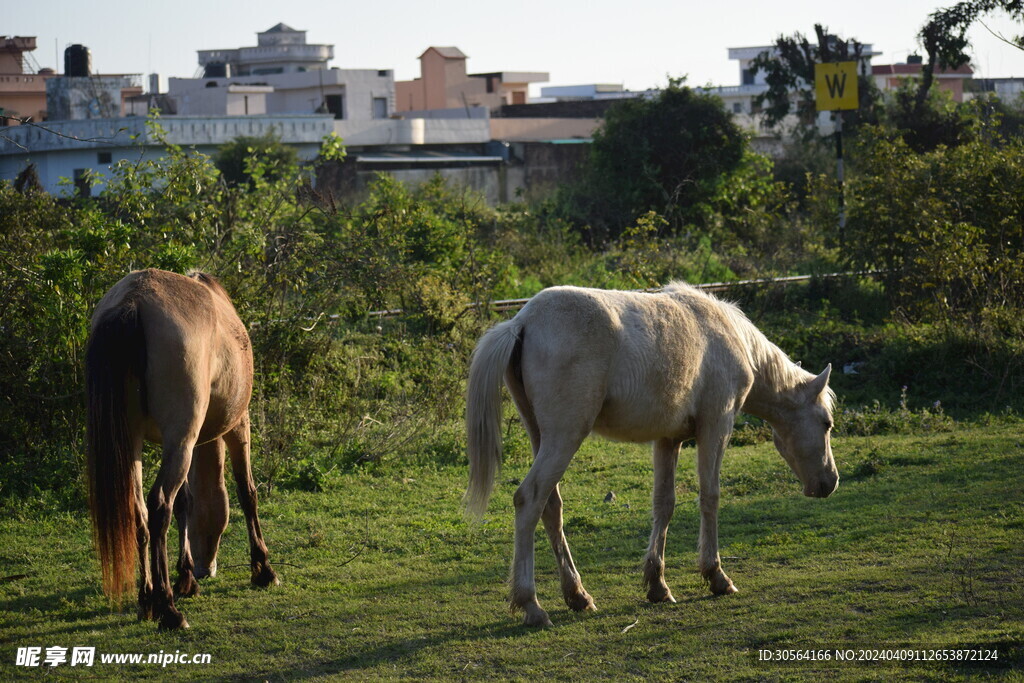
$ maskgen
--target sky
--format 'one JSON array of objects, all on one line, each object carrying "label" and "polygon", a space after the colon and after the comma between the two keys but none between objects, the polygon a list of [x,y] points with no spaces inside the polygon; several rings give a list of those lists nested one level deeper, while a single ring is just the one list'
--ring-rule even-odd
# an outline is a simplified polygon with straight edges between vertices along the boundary
[{"label": "sky", "polygon": [[[852,0],[844,3],[802,0],[723,0],[719,2],[680,0],[523,0],[499,3],[488,0],[330,0],[312,3],[306,0],[177,0],[173,2],[110,0],[7,2],[0,9],[0,35],[36,36],[38,48],[33,54],[38,65],[63,71],[63,49],[74,42],[90,47],[94,74],[160,74],[162,78],[198,76],[197,50],[256,46],[256,34],[281,22],[307,33],[307,42],[335,45],[333,66],[342,68],[393,69],[397,81],[419,77],[418,56],[429,46],[457,46],[468,56],[468,72],[535,71],[550,73],[549,85],[613,83],[635,91],[665,85],[668,77],[685,76],[690,85],[738,85],[739,64],[728,59],[727,48],[769,45],[780,35],[814,35],[814,24],[819,22],[838,35],[873,45],[875,65],[900,62],[920,49],[915,37],[931,12],[955,3],[920,0]],[[985,77],[1024,76],[1024,52],[1002,42],[979,24],[969,34],[976,74]],[[989,29],[1008,37],[1024,34],[1024,26],[996,14],[984,20]],[[532,87],[530,95],[539,96],[539,86]]]}]

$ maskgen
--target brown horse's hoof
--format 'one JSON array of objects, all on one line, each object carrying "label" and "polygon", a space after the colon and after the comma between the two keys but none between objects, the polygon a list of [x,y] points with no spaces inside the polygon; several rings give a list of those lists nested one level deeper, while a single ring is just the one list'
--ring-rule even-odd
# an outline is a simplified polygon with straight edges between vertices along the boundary
[{"label": "brown horse's hoof", "polygon": [[156,619],[154,604],[154,597],[151,589],[140,589],[138,594],[137,613],[138,620],[143,621],[152,620]]},{"label": "brown horse's hoof", "polygon": [[175,608],[172,607],[165,611],[159,621],[159,630],[169,630],[188,629],[189,625],[182,613]]},{"label": "brown horse's hoof", "polygon": [[269,564],[258,564],[253,567],[252,572],[251,582],[254,587],[265,588],[274,585],[279,585],[280,583],[275,571],[271,568]]},{"label": "brown horse's hoof", "polygon": [[190,570],[180,574],[175,589],[175,594],[179,597],[193,597],[199,594],[200,588],[196,578]]}]

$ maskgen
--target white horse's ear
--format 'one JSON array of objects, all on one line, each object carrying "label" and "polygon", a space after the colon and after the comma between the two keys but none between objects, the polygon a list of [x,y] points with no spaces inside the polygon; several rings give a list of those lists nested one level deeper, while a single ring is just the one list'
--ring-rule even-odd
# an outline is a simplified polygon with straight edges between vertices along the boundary
[{"label": "white horse's ear", "polygon": [[831,371],[831,364],[830,362],[822,372],[808,383],[808,390],[811,396],[816,398],[818,396],[826,389]]},{"label": "white horse's ear", "polygon": [[802,368],[802,361],[796,361],[795,363],[796,367],[801,368]]}]

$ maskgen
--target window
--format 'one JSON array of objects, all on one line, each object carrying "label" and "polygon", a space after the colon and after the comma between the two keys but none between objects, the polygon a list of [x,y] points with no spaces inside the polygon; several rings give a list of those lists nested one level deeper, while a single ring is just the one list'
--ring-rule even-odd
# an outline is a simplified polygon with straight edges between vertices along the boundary
[{"label": "window", "polygon": [[97,155],[97,160],[99,164],[108,164],[112,163],[112,152],[99,152]]},{"label": "window", "polygon": [[344,119],[344,102],[343,95],[337,94],[332,95],[325,95],[324,102],[329,112],[333,114],[335,119]]},{"label": "window", "polygon": [[743,111],[742,103],[738,102],[734,102],[732,106],[733,113],[738,114],[742,113]]},{"label": "window", "polygon": [[742,70],[742,85],[753,85],[755,82],[755,70],[751,68]]},{"label": "window", "polygon": [[391,74],[390,70],[378,70],[378,77],[386,78],[390,76]]},{"label": "window", "polygon": [[388,117],[388,107],[387,98],[379,97],[374,97],[372,104],[373,108],[372,117],[375,119],[384,119]]}]

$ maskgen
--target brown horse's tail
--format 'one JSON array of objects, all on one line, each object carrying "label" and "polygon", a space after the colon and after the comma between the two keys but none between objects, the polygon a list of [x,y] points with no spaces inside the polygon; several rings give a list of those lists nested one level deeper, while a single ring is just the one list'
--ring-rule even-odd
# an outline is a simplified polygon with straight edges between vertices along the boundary
[{"label": "brown horse's tail", "polygon": [[89,500],[94,536],[100,559],[104,591],[117,603],[131,586],[135,573],[137,538],[136,519],[135,442],[128,416],[127,382],[133,376],[142,387],[145,373],[145,339],[138,309],[135,303],[129,299],[100,315],[93,327],[86,352],[87,429],[86,441]]},{"label": "brown horse's tail", "polygon": [[514,319],[494,326],[479,341],[472,357],[467,390],[466,421],[468,445],[469,471],[469,484],[464,500],[470,515],[479,518],[485,512],[502,460],[501,416],[501,385],[504,374],[521,342],[521,324]]}]

